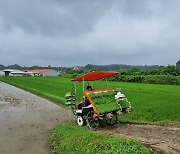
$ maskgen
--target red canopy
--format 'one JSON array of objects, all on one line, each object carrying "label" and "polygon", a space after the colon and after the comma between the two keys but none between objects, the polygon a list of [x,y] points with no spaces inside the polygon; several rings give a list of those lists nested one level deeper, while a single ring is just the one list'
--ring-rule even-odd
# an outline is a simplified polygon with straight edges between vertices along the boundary
[{"label": "red canopy", "polygon": [[118,74],[118,72],[103,72],[95,71],[97,72],[92,72],[85,74],[82,76],[72,79],[71,81],[92,81],[97,80],[108,77],[112,76],[116,74]]}]

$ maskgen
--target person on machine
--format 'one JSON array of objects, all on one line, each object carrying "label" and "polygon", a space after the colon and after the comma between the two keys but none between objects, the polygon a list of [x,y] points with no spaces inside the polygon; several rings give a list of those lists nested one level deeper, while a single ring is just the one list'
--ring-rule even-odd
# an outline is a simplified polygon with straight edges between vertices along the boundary
[{"label": "person on machine", "polygon": [[[81,103],[79,104],[78,105],[78,109],[82,109],[82,107],[86,107],[90,105],[90,103],[88,99],[86,98],[88,97],[83,96],[83,99]],[[86,87],[86,91],[87,89],[88,91],[93,90],[92,86],[87,85],[89,86]]]}]

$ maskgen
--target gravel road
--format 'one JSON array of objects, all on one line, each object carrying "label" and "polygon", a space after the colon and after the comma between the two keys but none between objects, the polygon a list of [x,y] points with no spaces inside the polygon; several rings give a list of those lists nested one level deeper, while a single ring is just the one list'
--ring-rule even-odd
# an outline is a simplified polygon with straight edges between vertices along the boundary
[{"label": "gravel road", "polygon": [[0,153],[3,154],[47,154],[51,153],[49,141],[50,136],[48,131],[53,128],[57,124],[70,122],[75,121],[75,118],[70,110],[59,106],[47,100],[20,89],[2,82],[0,82]]}]

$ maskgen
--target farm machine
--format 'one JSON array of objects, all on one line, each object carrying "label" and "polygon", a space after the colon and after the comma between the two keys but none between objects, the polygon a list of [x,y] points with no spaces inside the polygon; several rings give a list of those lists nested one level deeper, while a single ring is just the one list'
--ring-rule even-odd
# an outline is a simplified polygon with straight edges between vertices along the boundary
[{"label": "farm machine", "polygon": [[[93,89],[93,87],[90,83],[90,82],[102,79],[107,79],[107,78],[115,75],[119,73],[117,72],[108,72],[94,71],[96,72],[91,72],[75,78],[71,80],[73,84],[72,92],[68,92],[66,95],[67,102],[66,103],[68,106],[72,108],[74,114],[77,118],[77,123],[80,127],[86,124],[88,125],[90,129],[95,130],[99,127],[99,123],[101,120],[105,120],[109,125],[114,125],[116,124],[118,119],[118,115],[123,114],[130,113],[131,111],[131,105],[127,98],[126,98],[124,94],[121,93],[121,88],[117,88],[113,89],[106,86],[106,88],[100,89]],[[79,103],[77,102],[77,98],[79,95],[77,92],[77,88],[76,83],[78,82],[82,82],[83,96],[83,100]],[[85,90],[85,84],[87,81],[87,86]]]}]

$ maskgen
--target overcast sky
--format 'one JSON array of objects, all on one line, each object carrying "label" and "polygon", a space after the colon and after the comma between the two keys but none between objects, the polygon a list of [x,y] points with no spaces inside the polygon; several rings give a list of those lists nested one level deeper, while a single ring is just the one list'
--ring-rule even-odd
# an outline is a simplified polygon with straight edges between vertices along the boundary
[{"label": "overcast sky", "polygon": [[111,64],[149,65],[162,65],[175,64],[180,58],[180,0],[0,0],[0,64],[6,65],[17,64],[24,66],[40,65],[41,66],[83,66],[87,64],[96,64],[100,65]]}]

